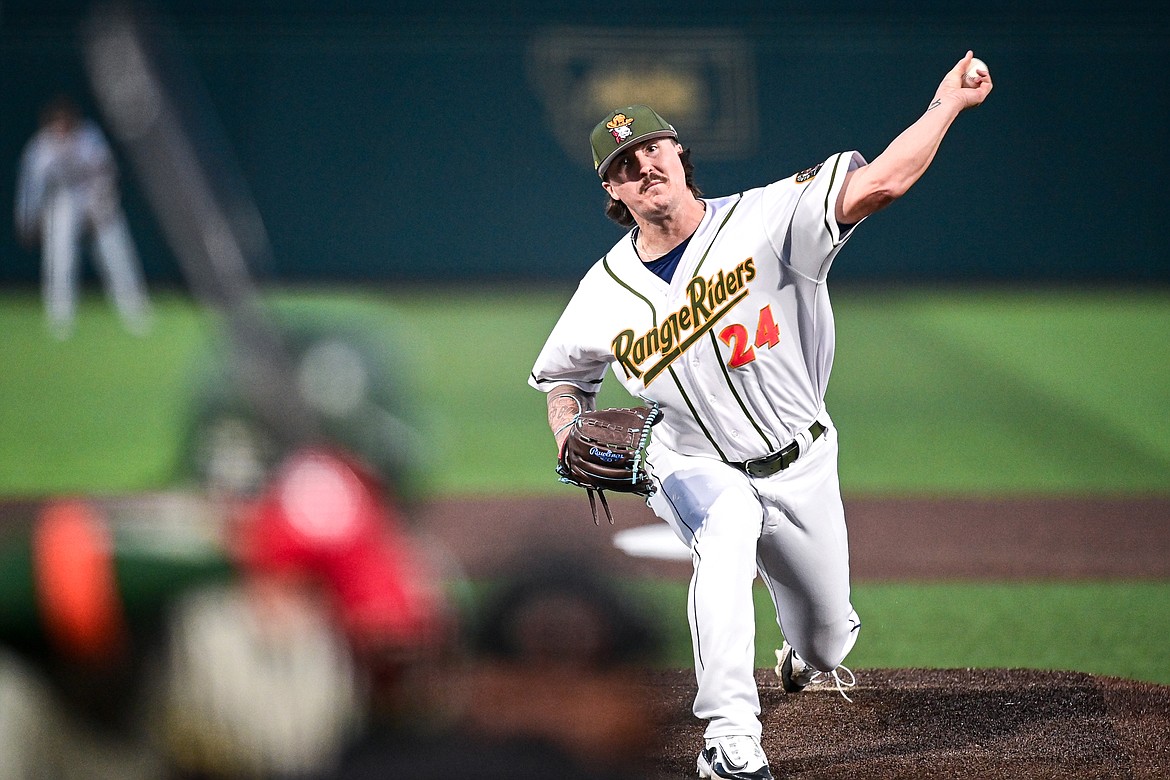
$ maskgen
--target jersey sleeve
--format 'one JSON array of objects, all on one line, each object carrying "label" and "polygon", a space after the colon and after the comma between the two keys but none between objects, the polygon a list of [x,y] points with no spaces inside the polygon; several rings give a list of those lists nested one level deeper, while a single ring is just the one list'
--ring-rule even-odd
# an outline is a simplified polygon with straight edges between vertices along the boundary
[{"label": "jersey sleeve", "polygon": [[785,263],[804,276],[819,281],[823,281],[838,250],[851,235],[856,225],[840,226],[835,218],[835,207],[846,173],[867,163],[857,151],[835,154],[816,166],[768,186],[765,190],[764,206],[767,229],[775,250]]},{"label": "jersey sleeve", "polygon": [[528,380],[529,385],[546,393],[558,385],[570,384],[588,393],[597,394],[606,370],[613,358],[608,342],[601,342],[597,334],[598,313],[605,310],[599,304],[589,305],[593,273],[586,275],[547,339],[535,362]]},{"label": "jersey sleeve", "polygon": [[14,203],[15,224],[19,233],[26,236],[32,235],[39,222],[44,197],[45,181],[43,167],[38,165],[36,143],[30,142],[23,151],[20,161]]}]

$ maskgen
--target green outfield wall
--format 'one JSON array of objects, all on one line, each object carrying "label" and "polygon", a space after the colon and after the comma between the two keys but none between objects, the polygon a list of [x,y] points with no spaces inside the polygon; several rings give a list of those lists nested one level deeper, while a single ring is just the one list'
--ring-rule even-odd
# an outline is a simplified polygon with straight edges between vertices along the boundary
[{"label": "green outfield wall", "polygon": [[[276,248],[271,266],[256,271],[275,280],[435,281],[575,278],[621,234],[602,215],[603,194],[589,164],[585,136],[603,111],[634,101],[652,102],[678,126],[697,159],[699,184],[712,196],[756,186],[809,167],[837,150],[856,148],[870,159],[923,111],[944,72],[970,47],[989,63],[997,86],[987,104],[959,119],[925,179],[903,200],[862,227],[833,272],[840,280],[955,281],[984,280],[1170,282],[1170,262],[1158,206],[1170,171],[1165,135],[1170,103],[1164,75],[1170,58],[1170,11],[1154,2],[963,4],[856,2],[745,4],[671,3],[671,14],[642,15],[612,4],[451,2],[172,2],[157,6],[178,32],[238,165],[254,194]],[[35,284],[39,271],[36,255],[15,245],[10,217],[17,156],[34,127],[37,108],[53,91],[68,90],[92,106],[78,48],[77,25],[87,4],[71,0],[6,0],[0,14],[0,284]],[[125,199],[151,278],[179,280],[179,272],[132,178]]]}]

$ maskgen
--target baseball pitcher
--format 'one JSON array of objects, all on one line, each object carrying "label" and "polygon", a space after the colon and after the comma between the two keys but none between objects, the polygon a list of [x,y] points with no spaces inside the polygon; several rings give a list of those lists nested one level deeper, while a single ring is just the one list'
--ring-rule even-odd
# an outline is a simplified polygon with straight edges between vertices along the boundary
[{"label": "baseball pitcher", "polygon": [[[534,363],[529,383],[547,394],[549,423],[562,455],[583,429],[607,367],[625,388],[659,416],[645,445],[648,504],[691,549],[693,566],[688,603],[697,685],[693,713],[708,724],[696,767],[701,778],[772,778],[761,744],[760,704],[754,678],[755,633],[752,585],[758,572],[772,597],[784,641],[776,670],[790,693],[821,681],[852,684],[852,676],[841,665],[857,639],[860,622],[851,604],[846,526],[837,473],[838,433],[824,402],[836,345],[827,281],[830,265],[864,219],[902,196],[924,174],[952,123],[963,110],[982,104],[993,86],[987,70],[963,81],[974,55],[969,51],[944,77],[926,111],[869,164],[856,150],[836,153],[774,183],[721,198],[704,198],[694,183],[692,162],[674,127],[646,105],[611,111],[590,134],[594,160],[607,200],[607,215],[629,230],[586,274]],[[563,454],[558,469],[566,481],[590,488],[588,469],[568,475]]]}]

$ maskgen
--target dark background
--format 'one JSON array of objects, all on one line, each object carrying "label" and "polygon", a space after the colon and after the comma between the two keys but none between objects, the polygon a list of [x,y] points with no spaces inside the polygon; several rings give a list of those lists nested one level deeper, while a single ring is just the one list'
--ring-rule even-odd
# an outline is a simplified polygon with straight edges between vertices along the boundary
[{"label": "dark background", "polygon": [[[1166,142],[1170,100],[1170,17],[1161,2],[1031,4],[999,0],[955,6],[924,2],[771,2],[766,10],[687,1],[651,6],[615,3],[361,2],[174,0],[152,6],[177,31],[272,237],[275,258],[261,276],[289,283],[573,280],[621,234],[602,214],[604,198],[588,158],[587,133],[607,109],[643,99],[656,105],[694,149],[699,183],[708,195],[721,195],[780,179],[848,148],[873,158],[925,109],[941,77],[970,47],[990,65],[997,87],[985,105],[960,117],[927,175],[904,200],[868,223],[834,271],[835,279],[907,282],[1166,283],[1170,274],[1161,210],[1170,163]],[[17,161],[42,101],[58,90],[70,91],[94,112],[78,44],[78,24],[88,5],[64,0],[6,0],[0,14],[0,285],[36,284],[38,256],[14,243],[11,213]],[[127,175],[125,202],[150,279],[178,281],[180,273],[132,176]],[[652,95],[625,94],[619,86],[640,81]],[[587,87],[608,84],[603,98]]]}]

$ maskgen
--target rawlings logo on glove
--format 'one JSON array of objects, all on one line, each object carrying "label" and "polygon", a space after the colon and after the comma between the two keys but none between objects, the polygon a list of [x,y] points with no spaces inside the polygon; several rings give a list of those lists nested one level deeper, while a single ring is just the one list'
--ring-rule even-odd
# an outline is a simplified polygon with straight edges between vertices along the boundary
[{"label": "rawlings logo on glove", "polygon": [[650,429],[662,416],[656,404],[651,407],[617,408],[582,412],[574,419],[560,452],[556,469],[561,481],[587,490],[595,524],[599,523],[594,493],[599,497],[610,524],[614,522],[603,492],[607,490],[649,496],[655,489],[645,465],[644,450],[650,435]]},{"label": "rawlings logo on glove", "polygon": [[589,453],[590,455],[598,458],[606,462],[612,463],[622,460],[625,456],[620,453],[616,453],[609,450],[603,450],[596,447],[591,447]]}]

